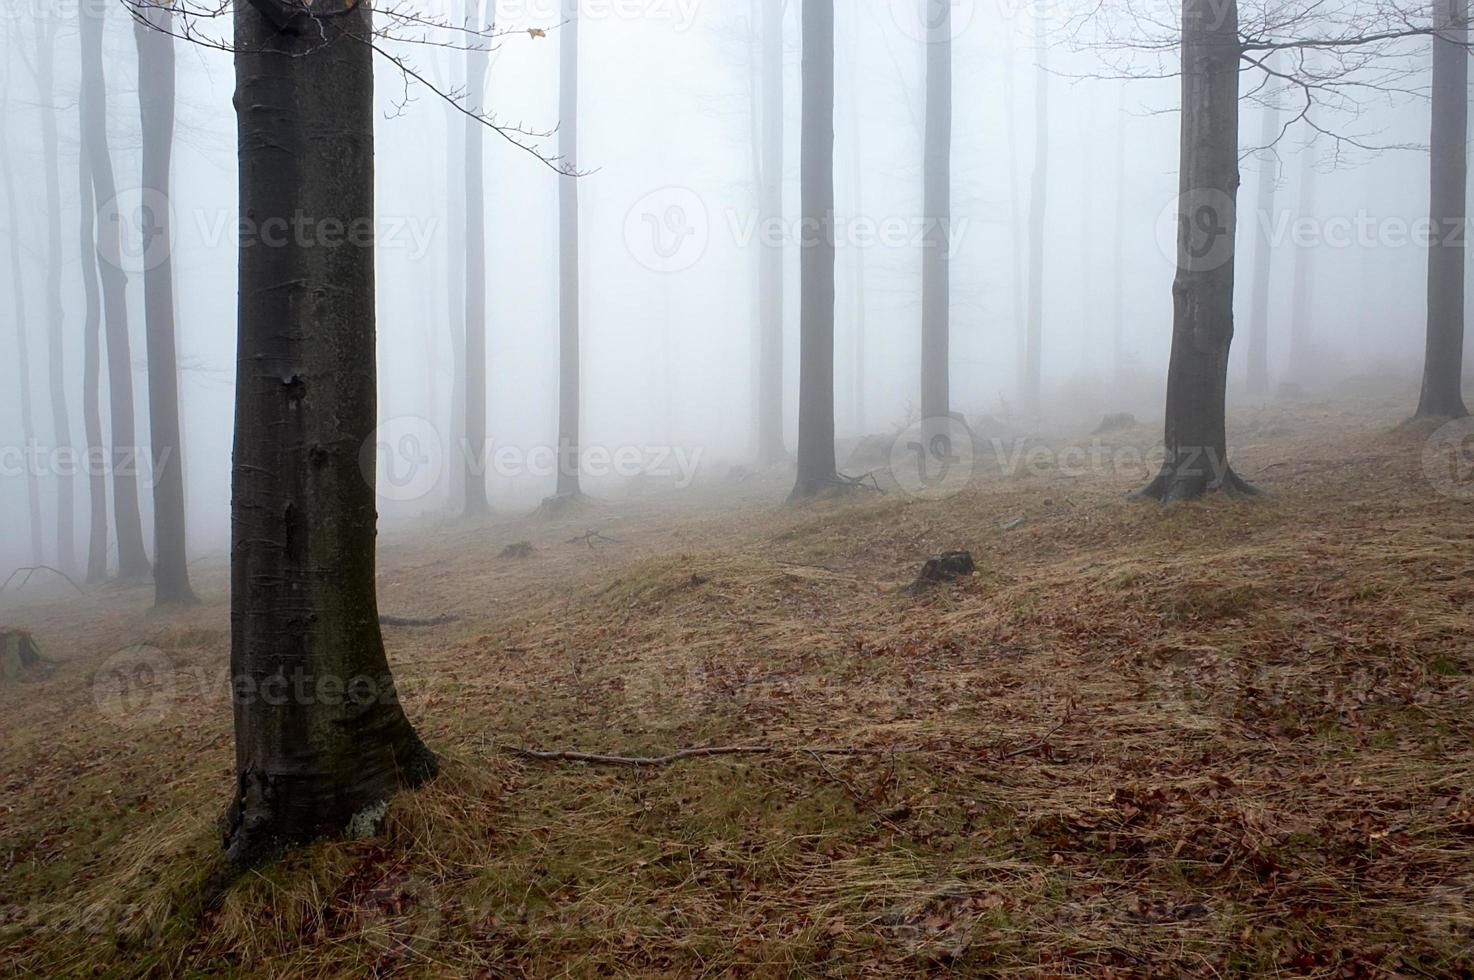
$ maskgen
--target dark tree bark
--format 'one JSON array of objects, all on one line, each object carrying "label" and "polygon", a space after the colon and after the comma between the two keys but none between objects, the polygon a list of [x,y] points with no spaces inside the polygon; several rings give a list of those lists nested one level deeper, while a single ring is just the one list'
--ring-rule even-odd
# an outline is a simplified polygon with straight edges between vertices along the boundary
[{"label": "dark tree bark", "polygon": [[790,500],[810,498],[831,490],[837,483],[834,410],[834,319],[835,291],[834,190],[834,0],[802,0],[802,103],[801,192],[802,201],[800,386],[797,481]]},{"label": "dark tree bark", "polygon": [[1048,204],[1049,142],[1049,97],[1048,48],[1043,26],[1047,15],[1047,0],[1035,0],[1037,67],[1035,75],[1035,152],[1030,204],[1028,323],[1025,344],[1023,395],[1025,407],[1031,412],[1039,411],[1042,388],[1042,364],[1045,236]]},{"label": "dark tree bark", "polygon": [[952,129],[952,52],[951,29],[952,0],[925,0],[927,37],[926,114],[924,157],[924,219],[926,224],[923,247],[922,292],[921,411],[923,419],[933,420],[948,417],[951,411],[950,392],[950,248]]},{"label": "dark tree bark", "polygon": [[139,506],[138,455],[128,319],[127,278],[122,263],[121,220],[107,131],[106,83],[102,57],[102,37],[106,5],[84,3],[79,6],[82,73],[80,99],[82,150],[88,157],[95,206],[99,208],[95,243],[106,341],[111,434],[110,471],[112,475],[114,518],[118,548],[119,576],[124,579],[144,578],[152,572],[143,541]]},{"label": "dark tree bark", "polygon": [[[1255,243],[1250,325],[1248,341],[1248,389],[1251,394],[1262,395],[1268,391],[1270,384],[1269,355],[1269,315],[1273,262],[1272,246],[1262,222],[1272,219],[1281,174],[1277,154],[1270,148],[1261,153],[1261,169],[1258,179],[1257,210],[1251,225]],[[1260,145],[1268,149],[1278,142],[1281,125],[1278,110],[1266,106],[1261,111]]]},{"label": "dark tree bark", "polygon": [[[758,454],[761,465],[772,465],[785,458],[784,423],[784,251],[782,240],[760,246],[758,290],[759,318]],[[774,228],[783,218],[784,157],[783,0],[762,0],[761,121],[759,228]]]},{"label": "dark tree bark", "polygon": [[[18,213],[8,135],[9,128],[13,123],[10,117],[11,77],[7,66],[4,79],[4,100],[0,107],[0,172],[3,178],[9,229],[9,245],[17,351],[16,363],[23,438],[27,447],[37,446],[34,422],[28,339],[28,314],[24,297],[24,278],[21,261],[21,223]],[[26,482],[29,511],[32,560],[37,566],[45,561],[38,480],[35,466],[26,466]]]},{"label": "dark tree bark", "polygon": [[558,452],[556,490],[559,496],[580,494],[579,466],[581,406],[579,189],[576,171],[578,156],[579,13],[577,0],[567,0],[561,37],[560,94],[560,155],[565,174],[559,178],[559,279],[560,291]]},{"label": "dark tree bark", "polygon": [[[240,297],[232,517],[232,649],[237,785],[223,828],[227,856],[236,864],[266,860],[291,844],[373,825],[376,809],[399,788],[417,785],[434,775],[438,765],[403,713],[385,655],[375,595],[375,490],[360,457],[376,425],[374,248],[359,237],[333,247],[307,247],[293,239],[273,248],[264,234],[242,239],[239,266]],[[235,6],[240,211],[264,229],[297,219],[367,229],[374,217],[373,89],[370,4],[324,12],[297,29],[285,0],[251,0]]]},{"label": "dark tree bark", "polygon": [[[40,106],[47,212],[47,245],[46,300],[50,400],[55,450],[69,455],[75,452],[67,398],[64,341],[65,320],[62,299],[62,275],[63,267],[58,132],[54,77],[55,39],[59,18],[53,13],[46,16],[38,31],[37,82]],[[76,572],[75,511],[75,475],[71,472],[58,472],[57,546],[59,567],[70,575]]]},{"label": "dark tree bark", "polygon": [[83,416],[87,453],[86,464],[89,488],[89,537],[86,579],[90,584],[106,580],[108,569],[108,532],[107,483],[104,469],[100,464],[106,457],[102,431],[100,404],[102,320],[95,227],[96,215],[92,178],[88,154],[81,152],[78,162],[79,238],[79,265],[83,286],[85,306],[83,330]]},{"label": "dark tree bark", "polygon": [[1429,250],[1426,358],[1422,391],[1416,418],[1463,418],[1469,414],[1461,393],[1465,320],[1465,223],[1467,211],[1468,59],[1468,0],[1438,0],[1436,10],[1446,28],[1434,39],[1433,64],[1431,152],[1431,215],[1435,236]]},{"label": "dark tree bark", "polygon": [[[465,117],[465,199],[466,203],[464,384],[465,402],[465,482],[464,515],[472,520],[484,517],[490,512],[487,489],[486,260],[485,225],[484,126],[478,117],[483,113],[489,54],[483,40],[472,38],[466,53],[466,108],[470,114]],[[491,17],[479,17],[482,0],[469,0],[466,24],[474,29],[483,24],[489,32]]]},{"label": "dark tree bark", "polygon": [[180,420],[170,217],[171,171],[175,116],[175,64],[173,10],[159,4],[147,8],[134,23],[139,66],[139,97],[142,139],[142,181],[149,218],[143,230],[144,280],[150,426],[154,489],[155,605],[189,605],[195,601],[188,574],[183,456]]},{"label": "dark tree bark", "polygon": [[1185,0],[1182,13],[1182,119],[1177,276],[1173,288],[1174,310],[1173,339],[1168,381],[1165,442],[1166,457],[1162,471],[1138,496],[1167,502],[1195,498],[1214,490],[1245,494],[1254,492],[1229,467],[1226,442],[1226,394],[1229,354],[1234,332],[1234,244],[1237,216],[1239,120],[1238,112],[1240,45],[1236,0]]}]

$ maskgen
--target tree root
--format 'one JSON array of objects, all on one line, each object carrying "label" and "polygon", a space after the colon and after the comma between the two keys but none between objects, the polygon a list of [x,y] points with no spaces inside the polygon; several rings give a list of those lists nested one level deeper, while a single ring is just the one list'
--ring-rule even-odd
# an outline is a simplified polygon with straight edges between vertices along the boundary
[{"label": "tree root", "polygon": [[1127,499],[1135,501],[1153,501],[1165,504],[1199,499],[1214,493],[1221,493],[1232,499],[1252,499],[1264,496],[1264,492],[1241,478],[1231,469],[1224,470],[1222,477],[1199,472],[1181,472],[1169,463],[1148,486],[1129,495]]}]

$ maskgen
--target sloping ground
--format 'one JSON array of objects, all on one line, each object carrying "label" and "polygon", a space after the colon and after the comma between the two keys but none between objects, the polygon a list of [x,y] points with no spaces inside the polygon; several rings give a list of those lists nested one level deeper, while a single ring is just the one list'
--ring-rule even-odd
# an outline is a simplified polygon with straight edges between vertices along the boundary
[{"label": "sloping ground", "polygon": [[[987,477],[950,501],[919,502],[894,494],[786,510],[778,475],[680,500],[604,507],[567,522],[439,532],[385,546],[381,590],[385,612],[461,617],[446,626],[388,630],[389,648],[412,714],[447,764],[441,780],[392,804],[384,834],[367,841],[317,844],[274,868],[223,881],[213,825],[231,787],[224,604],[163,618],[138,612],[146,597],[128,591],[22,611],[58,668],[44,680],[0,691],[0,968],[47,973],[173,974],[186,970],[286,975],[897,975],[943,972],[1038,975],[1468,975],[1474,967],[1474,504],[1436,495],[1421,472],[1426,430],[1390,430],[1392,414],[1325,406],[1298,414],[1250,413],[1235,434],[1241,471],[1275,492],[1268,501],[1157,508],[1120,499],[1146,471]],[[509,747],[651,755],[685,746],[771,746],[773,754],[697,758],[645,770],[532,761]],[[967,546],[980,560],[976,578],[917,598],[902,591],[927,555]],[[506,544],[528,539],[531,558],[497,558]],[[595,527],[609,540],[569,541]]]}]

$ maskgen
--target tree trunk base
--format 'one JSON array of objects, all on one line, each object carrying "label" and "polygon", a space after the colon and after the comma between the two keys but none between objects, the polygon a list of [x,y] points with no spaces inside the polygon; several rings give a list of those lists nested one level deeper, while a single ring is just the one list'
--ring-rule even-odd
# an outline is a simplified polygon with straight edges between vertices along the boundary
[{"label": "tree trunk base", "polygon": [[222,830],[227,862],[244,869],[273,861],[291,847],[329,836],[366,836],[376,830],[391,797],[398,791],[418,788],[439,774],[439,761],[407,723],[398,744],[389,754],[391,764],[365,772],[358,759],[352,768],[354,782],[331,789],[319,788],[333,777],[311,773],[281,774],[252,769],[240,774],[236,796],[225,815]]},{"label": "tree trunk base", "polygon": [[1221,493],[1233,499],[1252,499],[1262,496],[1263,492],[1238,476],[1231,468],[1226,468],[1220,473],[1205,470],[1199,465],[1186,465],[1169,461],[1155,479],[1147,486],[1129,496],[1130,500],[1169,503],[1199,499],[1214,493]]}]

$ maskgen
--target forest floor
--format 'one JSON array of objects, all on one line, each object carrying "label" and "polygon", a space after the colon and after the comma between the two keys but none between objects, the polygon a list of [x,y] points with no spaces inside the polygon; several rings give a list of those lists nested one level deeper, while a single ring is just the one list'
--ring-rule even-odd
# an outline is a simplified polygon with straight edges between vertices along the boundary
[{"label": "forest floor", "polygon": [[[891,493],[788,509],[781,472],[668,497],[595,505],[573,518],[384,536],[379,593],[385,614],[457,617],[436,627],[386,629],[390,657],[411,715],[444,764],[436,782],[394,800],[381,835],[319,844],[230,881],[221,875],[217,821],[233,785],[224,568],[196,566],[205,605],[182,613],[148,613],[149,590],[112,588],[78,598],[0,604],[0,622],[31,628],[53,666],[42,676],[0,687],[0,970],[46,975],[226,973],[304,977],[382,975],[1160,975],[1471,976],[1474,956],[1474,502],[1437,494],[1423,473],[1427,428],[1399,427],[1400,400],[1236,411],[1232,435],[1240,471],[1272,496],[1161,508],[1122,499],[1148,472],[982,474],[962,494],[934,503]],[[726,745],[773,747],[771,755],[705,757],[640,769],[530,760],[512,748],[641,754]],[[979,574],[916,596],[906,590],[924,559],[954,547],[973,551]],[[116,691],[117,667],[151,667],[145,687]],[[1112,446],[1153,443],[1156,425],[1103,437]],[[500,557],[520,540],[533,545],[531,557]]]}]

